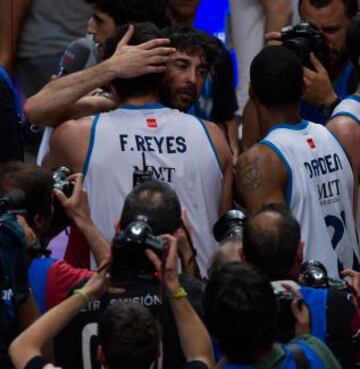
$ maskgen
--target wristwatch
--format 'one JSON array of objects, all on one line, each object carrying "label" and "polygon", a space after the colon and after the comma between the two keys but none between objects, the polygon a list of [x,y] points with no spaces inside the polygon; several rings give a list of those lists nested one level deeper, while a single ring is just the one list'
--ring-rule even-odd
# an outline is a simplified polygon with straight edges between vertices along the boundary
[{"label": "wristwatch", "polygon": [[320,113],[322,117],[326,119],[330,117],[333,112],[335,108],[341,101],[341,100],[338,96],[335,101],[329,104],[324,105],[320,106]]}]

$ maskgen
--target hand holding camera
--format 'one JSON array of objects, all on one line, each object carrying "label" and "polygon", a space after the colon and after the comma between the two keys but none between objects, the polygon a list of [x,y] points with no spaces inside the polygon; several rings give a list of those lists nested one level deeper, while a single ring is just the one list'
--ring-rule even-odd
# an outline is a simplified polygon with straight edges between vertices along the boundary
[{"label": "hand holding camera", "polygon": [[83,186],[83,175],[80,173],[76,173],[65,178],[68,184],[60,188],[55,185],[54,188],[54,193],[57,199],[60,203],[69,219],[73,221],[77,225],[80,227],[90,222],[90,212],[87,195],[86,191]]},{"label": "hand holding camera", "polygon": [[173,295],[177,293],[180,289],[180,283],[178,278],[177,265],[177,239],[170,235],[161,236],[162,240],[166,242],[167,246],[165,256],[167,257],[162,260],[152,250],[148,249],[146,250],[146,254],[149,259],[153,264],[155,268],[158,273],[160,278],[164,283],[166,287],[168,294]]}]

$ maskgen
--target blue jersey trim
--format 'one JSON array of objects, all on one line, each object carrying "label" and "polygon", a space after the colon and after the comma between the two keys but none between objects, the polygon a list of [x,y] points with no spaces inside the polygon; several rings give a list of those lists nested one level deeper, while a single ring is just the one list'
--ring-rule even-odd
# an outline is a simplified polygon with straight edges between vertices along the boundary
[{"label": "blue jersey trim", "polygon": [[206,134],[210,144],[212,148],[219,166],[219,167],[222,173],[223,169],[222,164],[215,146],[206,126],[205,122],[201,119],[197,117],[194,116],[195,119],[199,121],[203,128]]},{"label": "blue jersey trim", "polygon": [[48,258],[36,258],[32,260],[32,261],[28,270],[28,276],[30,284],[33,294],[41,313],[43,314],[47,311],[46,300],[46,288],[47,276],[49,271],[51,267],[56,261],[56,259]]},{"label": "blue jersey trim", "polygon": [[298,131],[302,130],[308,127],[309,126],[309,122],[306,120],[302,120],[302,121],[296,124],[280,123],[274,126],[269,130],[268,134],[273,131],[277,129],[281,129],[281,128],[293,130]]},{"label": "blue jersey trim", "polygon": [[131,104],[124,104],[119,107],[122,109],[134,110],[151,109],[161,109],[166,107],[163,104],[159,103],[150,103],[148,104],[137,105]]},{"label": "blue jersey trim", "polygon": [[293,176],[292,171],[288,162],[280,150],[276,145],[271,142],[266,140],[263,140],[259,143],[266,145],[276,152],[275,153],[279,156],[279,157],[285,166],[288,174],[288,181],[287,185],[286,202],[286,203],[289,208],[291,202],[292,194]]},{"label": "blue jersey trim", "polygon": [[352,95],[351,95],[346,98],[347,99],[353,100],[360,103],[360,96],[358,95],[354,95],[356,94]]},{"label": "blue jersey trim", "polygon": [[88,169],[93,149],[94,144],[96,127],[99,120],[100,114],[96,114],[92,123],[91,129],[90,140],[87,153],[86,156],[83,168],[83,173],[84,177],[86,176]]},{"label": "blue jersey trim", "polygon": [[334,118],[343,116],[354,120],[355,121],[360,125],[360,119],[354,115],[350,113],[346,112],[340,112],[342,111],[338,112],[329,118],[328,122]]}]

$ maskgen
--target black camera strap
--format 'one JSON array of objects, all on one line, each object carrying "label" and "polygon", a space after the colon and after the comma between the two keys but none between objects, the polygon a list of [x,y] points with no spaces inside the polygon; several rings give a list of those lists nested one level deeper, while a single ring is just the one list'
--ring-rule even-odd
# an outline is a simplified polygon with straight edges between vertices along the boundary
[{"label": "black camera strap", "polygon": [[310,369],[310,364],[304,353],[304,352],[298,344],[294,343],[290,343],[286,345],[287,349],[289,350],[295,361],[297,369]]}]

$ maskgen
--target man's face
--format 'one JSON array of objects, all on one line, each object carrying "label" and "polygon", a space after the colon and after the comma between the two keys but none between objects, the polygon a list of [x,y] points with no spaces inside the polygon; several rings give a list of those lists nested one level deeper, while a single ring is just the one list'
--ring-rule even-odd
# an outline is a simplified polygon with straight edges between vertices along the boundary
[{"label": "man's face", "polygon": [[171,107],[185,112],[199,97],[205,81],[208,70],[208,66],[204,60],[203,56],[199,54],[189,55],[185,52],[177,51],[172,57],[168,63],[161,87],[161,94],[165,104]]},{"label": "man's face", "polygon": [[94,9],[93,14],[88,23],[87,31],[89,34],[93,34],[95,41],[101,45],[104,44],[106,40],[114,35],[116,29],[116,25],[112,17],[98,9]]},{"label": "man's face", "polygon": [[331,67],[333,67],[340,63],[344,60],[345,50],[345,43],[346,29],[350,21],[346,14],[344,3],[340,0],[333,0],[329,5],[319,8],[317,8],[311,5],[309,0],[303,0],[300,9],[300,14],[303,20],[308,22],[316,29],[322,33],[329,48],[329,59]]},{"label": "man's face", "polygon": [[195,15],[200,2],[200,0],[167,0],[167,6],[170,11],[171,12],[181,16],[186,17],[185,18],[194,16]]}]

